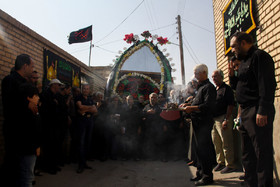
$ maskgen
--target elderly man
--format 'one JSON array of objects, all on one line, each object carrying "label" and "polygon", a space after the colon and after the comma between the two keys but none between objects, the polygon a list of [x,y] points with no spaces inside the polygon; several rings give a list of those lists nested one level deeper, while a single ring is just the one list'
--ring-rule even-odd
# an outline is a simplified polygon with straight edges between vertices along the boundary
[{"label": "elderly man", "polygon": [[149,95],[149,99],[150,103],[146,105],[144,109],[143,108],[143,113],[145,121],[144,130],[144,150],[145,156],[149,159],[156,160],[159,155],[158,156],[159,151],[158,149],[160,144],[159,137],[162,133],[162,123],[160,116],[161,110],[158,104],[158,96],[156,93],[152,93]]},{"label": "elderly man", "polygon": [[232,113],[234,106],[234,97],[232,89],[228,85],[223,82],[224,75],[222,71],[218,69],[213,72],[212,78],[216,86],[217,95],[215,108],[214,119],[215,122],[213,127],[212,134],[212,138],[216,153],[216,158],[218,165],[214,169],[214,171],[221,171],[221,173],[229,173],[235,171],[234,158],[233,138],[232,129],[233,126]]},{"label": "elderly man", "polygon": [[241,125],[239,129],[241,133],[243,153],[242,158],[245,171],[245,182],[247,186],[273,186],[273,124],[275,112],[274,104],[275,91],[276,87],[274,61],[270,55],[264,51],[256,48],[253,44],[254,43],[252,38],[249,34],[242,32],[237,32],[231,37],[230,45],[234,54],[241,62],[239,67],[237,76],[234,75],[234,68],[231,63],[229,67],[230,81],[233,87],[236,88],[236,98],[240,108],[241,108]]},{"label": "elderly man", "polygon": [[195,67],[194,70],[195,77],[198,81],[197,93],[191,105],[192,106],[186,106],[187,104],[182,105],[186,107],[184,109],[186,113],[191,113],[191,118],[193,126],[195,139],[196,143],[196,151],[198,162],[196,177],[192,178],[191,181],[196,181],[194,185],[207,185],[213,183],[213,178],[212,167],[215,161],[215,155],[211,137],[211,131],[213,127],[213,114],[216,98],[216,91],[214,85],[209,81],[208,76],[208,67],[204,64],[200,64]]}]

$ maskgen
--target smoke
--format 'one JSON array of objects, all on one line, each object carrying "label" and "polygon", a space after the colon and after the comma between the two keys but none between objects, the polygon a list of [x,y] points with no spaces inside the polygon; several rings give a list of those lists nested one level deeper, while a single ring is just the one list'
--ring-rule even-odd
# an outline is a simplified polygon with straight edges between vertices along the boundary
[{"label": "smoke", "polygon": [[166,84],[167,88],[167,94],[166,98],[167,97],[169,102],[174,103],[175,103],[179,104],[180,102],[180,98],[186,98],[187,94],[188,96],[188,91],[190,87],[190,86],[189,82],[187,85],[176,85],[170,82],[169,82]]}]

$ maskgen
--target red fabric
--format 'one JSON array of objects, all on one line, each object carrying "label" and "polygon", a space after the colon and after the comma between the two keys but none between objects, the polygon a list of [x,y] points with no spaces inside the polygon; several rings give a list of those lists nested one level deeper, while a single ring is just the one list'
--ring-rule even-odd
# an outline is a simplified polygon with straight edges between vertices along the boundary
[{"label": "red fabric", "polygon": [[180,111],[165,110],[161,112],[160,116],[164,119],[169,121],[173,121],[179,119],[180,117]]}]

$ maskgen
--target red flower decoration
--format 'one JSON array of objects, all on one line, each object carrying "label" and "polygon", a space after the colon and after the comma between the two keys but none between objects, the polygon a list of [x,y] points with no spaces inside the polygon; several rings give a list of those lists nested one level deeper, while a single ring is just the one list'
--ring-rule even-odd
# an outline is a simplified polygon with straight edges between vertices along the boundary
[{"label": "red flower decoration", "polygon": [[133,93],[132,95],[134,99],[137,99],[138,97],[137,93]]},{"label": "red flower decoration", "polygon": [[150,37],[151,37],[151,33],[149,31],[145,31],[140,35],[142,36],[146,39]]},{"label": "red flower decoration", "polygon": [[122,82],[121,84],[118,85],[118,90],[124,90],[125,86]]},{"label": "red flower decoration", "polygon": [[158,37],[157,40],[160,45],[163,45],[167,43],[168,41],[168,39],[166,38]]},{"label": "red flower decoration", "polygon": [[150,83],[150,80],[146,79],[143,81],[146,83]]},{"label": "red flower decoration", "polygon": [[133,33],[129,34],[126,34],[124,40],[125,41],[130,44],[131,42],[135,42],[136,40],[135,41]]}]

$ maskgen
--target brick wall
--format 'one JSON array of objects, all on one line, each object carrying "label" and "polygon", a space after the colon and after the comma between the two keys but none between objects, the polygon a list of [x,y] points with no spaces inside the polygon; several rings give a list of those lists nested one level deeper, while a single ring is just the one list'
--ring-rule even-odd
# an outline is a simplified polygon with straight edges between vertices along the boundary
[{"label": "brick wall", "polygon": [[[10,71],[13,66],[17,55],[24,53],[29,54],[33,59],[35,63],[35,68],[38,72],[40,76],[40,81],[42,81],[43,75],[43,48],[50,50],[56,54],[77,66],[81,67],[81,72],[90,78],[90,82],[94,90],[104,92],[104,85],[106,85],[106,79],[92,71],[93,70],[80,61],[49,41],[33,31],[4,12],[0,8],[0,95],[1,93],[1,83],[3,78],[10,73]],[[0,97],[0,165],[3,160],[3,133],[2,129],[3,125],[2,104],[2,100]]]},{"label": "brick wall", "polygon": [[[276,76],[277,86],[275,102],[276,114],[274,124],[274,151],[275,171],[274,171],[276,182],[279,186],[280,160],[280,137],[279,139],[280,129],[279,125],[280,119],[279,115],[280,111],[280,0],[256,0],[257,12],[257,16],[256,22],[259,27],[256,32],[257,38],[257,43],[259,48],[264,50],[269,53],[272,57],[275,63],[275,72]],[[217,60],[217,67],[223,70],[226,76],[228,72],[227,69],[228,58],[224,56],[223,30],[222,12],[229,1],[230,0],[213,0],[213,7],[215,27],[216,50]],[[225,79],[228,81],[228,78]]]}]

